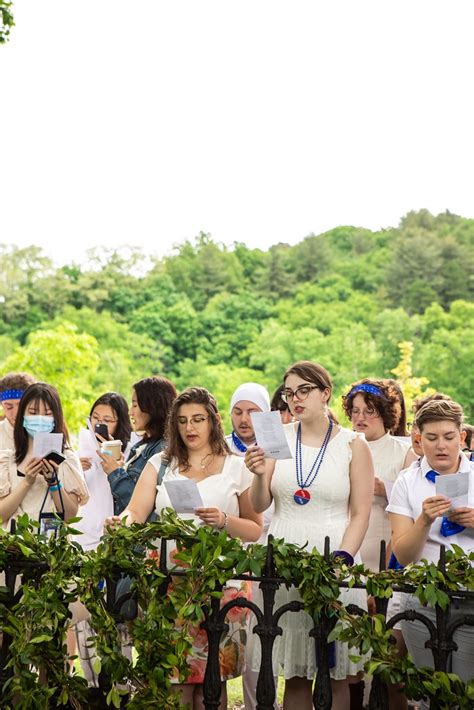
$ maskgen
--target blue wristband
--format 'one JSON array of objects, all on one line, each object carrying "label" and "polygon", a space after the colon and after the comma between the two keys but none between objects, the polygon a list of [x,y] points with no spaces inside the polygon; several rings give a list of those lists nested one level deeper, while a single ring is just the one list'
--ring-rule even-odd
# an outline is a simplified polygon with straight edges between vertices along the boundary
[{"label": "blue wristband", "polygon": [[348,552],[344,550],[337,550],[332,552],[332,554],[335,559],[339,558],[349,566],[352,566],[354,563],[354,557]]},{"label": "blue wristband", "polygon": [[58,491],[63,488],[61,482],[56,483],[58,484],[51,485],[49,486],[49,490],[53,492]]}]

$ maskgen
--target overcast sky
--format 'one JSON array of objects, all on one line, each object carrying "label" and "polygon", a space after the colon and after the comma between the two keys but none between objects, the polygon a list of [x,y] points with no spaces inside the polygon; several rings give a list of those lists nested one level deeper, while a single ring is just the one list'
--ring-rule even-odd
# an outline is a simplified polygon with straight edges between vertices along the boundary
[{"label": "overcast sky", "polygon": [[280,241],[292,243],[344,223],[377,229],[396,225],[406,211],[426,207],[435,213],[446,209],[474,218],[473,133],[474,3],[470,0],[311,0],[238,0],[80,0],[15,0],[15,24],[9,44],[0,48],[0,242],[41,246],[60,263],[80,259],[89,246],[134,244],[161,255],[202,230],[228,245],[237,240],[265,248]]}]

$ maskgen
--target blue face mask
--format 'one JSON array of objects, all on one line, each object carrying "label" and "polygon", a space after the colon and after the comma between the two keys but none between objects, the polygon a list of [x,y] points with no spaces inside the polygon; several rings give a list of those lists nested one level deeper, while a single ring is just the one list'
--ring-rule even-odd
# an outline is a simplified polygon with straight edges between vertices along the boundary
[{"label": "blue face mask", "polygon": [[54,416],[30,415],[25,415],[23,421],[23,425],[28,434],[33,437],[37,433],[51,433],[55,426]]}]

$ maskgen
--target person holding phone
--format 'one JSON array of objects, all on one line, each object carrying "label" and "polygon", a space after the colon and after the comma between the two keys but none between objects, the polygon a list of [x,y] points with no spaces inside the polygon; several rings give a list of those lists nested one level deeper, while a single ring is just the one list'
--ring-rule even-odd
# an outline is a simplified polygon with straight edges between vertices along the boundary
[{"label": "person holding phone", "polygon": [[114,502],[114,513],[117,515],[126,508],[132,496],[136,484],[143,470],[151,457],[163,450],[165,446],[165,429],[167,418],[173,402],[177,394],[174,384],[164,377],[156,376],[142,379],[133,386],[132,397],[132,402],[129,412],[135,432],[143,432],[143,438],[133,446],[125,462],[123,457],[118,461],[110,454],[103,452],[99,452],[103,470],[107,475]]},{"label": "person holding phone", "polygon": [[[105,518],[113,514],[114,502],[107,476],[102,468],[102,461],[98,451],[92,455],[81,456],[80,460],[90,494],[89,501],[79,509],[78,515],[82,518],[75,526],[83,534],[77,537],[77,542],[86,550],[95,549],[99,543],[103,532],[103,522]],[[132,430],[128,410],[128,404],[123,396],[115,392],[107,392],[99,397],[92,406],[90,412],[90,423],[96,435],[97,442],[102,443],[109,440],[120,440],[122,455],[127,455]],[[94,445],[91,432],[86,428],[80,435],[80,442],[83,434],[90,442],[91,450]]]},{"label": "person holding phone", "polygon": [[[57,390],[52,386],[42,381],[29,386],[25,391],[20,401],[14,429],[14,448],[0,451],[0,516],[3,528],[8,529],[11,521],[26,512],[30,518],[39,519],[40,513],[49,514],[56,512],[66,520],[76,515],[79,505],[87,502],[89,495],[77,454],[72,450],[60,400]],[[37,433],[61,433],[63,437],[61,455],[56,452],[47,458],[38,458],[33,456],[33,439]]]}]

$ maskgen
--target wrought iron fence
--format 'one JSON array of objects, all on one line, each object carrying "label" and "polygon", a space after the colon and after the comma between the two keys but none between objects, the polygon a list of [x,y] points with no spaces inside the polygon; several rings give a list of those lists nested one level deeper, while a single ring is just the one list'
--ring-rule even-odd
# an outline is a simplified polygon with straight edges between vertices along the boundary
[{"label": "wrought iron fence", "polygon": [[[275,596],[280,586],[286,584],[283,578],[276,576],[271,538],[268,545],[265,568],[261,576],[241,575],[234,578],[259,583],[262,594],[262,606],[239,596],[221,607],[219,598],[212,598],[210,605],[204,609],[205,619],[201,626],[207,632],[209,647],[203,689],[205,710],[216,710],[220,707],[221,684],[219,665],[219,647],[221,638],[228,628],[225,618],[227,613],[234,607],[246,608],[254,615],[256,623],[252,631],[258,636],[261,646],[261,661],[256,692],[258,710],[273,710],[276,697],[272,659],[274,641],[282,632],[279,622],[283,614],[299,612],[304,609],[303,601],[292,601],[275,609]],[[436,624],[419,611],[409,610],[398,613],[386,621],[387,628],[392,629],[402,619],[419,621],[425,625],[429,634],[427,646],[431,649],[435,671],[448,672],[449,655],[458,648],[452,636],[461,625],[474,626],[474,615],[468,615],[451,622],[449,606],[445,611],[436,604]],[[314,650],[317,661],[317,672],[314,682],[313,703],[316,710],[330,710],[332,703],[330,668],[330,645],[328,637],[337,622],[336,616],[322,615],[309,634],[314,640]],[[33,561],[12,559],[5,570],[5,584],[8,591],[2,603],[11,608],[21,599],[21,580],[39,579],[45,569],[44,565]],[[121,613],[124,604],[134,598],[133,589],[119,595],[117,589],[121,571],[117,569],[117,576],[105,579],[105,606],[119,624],[123,619]],[[385,710],[388,706],[388,689],[378,674],[373,679],[369,702],[369,710]],[[13,672],[7,666],[11,636],[4,632],[0,649],[0,689]],[[165,595],[171,580],[170,572],[167,566],[167,540],[161,540],[160,569],[166,576],[160,591]],[[388,599],[376,598],[376,612],[386,618]],[[104,697],[110,687],[105,674],[102,670],[99,675],[99,688],[104,691]],[[474,592],[462,591],[447,596],[474,599]],[[366,614],[368,611],[350,604],[347,608],[351,614]],[[409,585],[394,587],[396,591],[413,593],[416,588]],[[385,544],[381,542],[380,569],[385,569]],[[445,567],[445,552],[442,546],[438,566],[442,572]],[[326,561],[330,561],[330,541],[326,538],[324,554]],[[431,708],[440,707],[434,697],[431,701]],[[173,575],[185,575],[186,571],[173,570]],[[348,582],[342,582],[339,587],[349,587]],[[366,588],[361,584],[355,584],[353,588]]]}]

